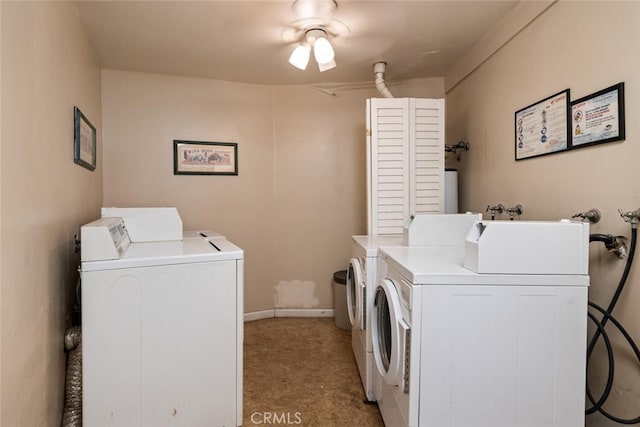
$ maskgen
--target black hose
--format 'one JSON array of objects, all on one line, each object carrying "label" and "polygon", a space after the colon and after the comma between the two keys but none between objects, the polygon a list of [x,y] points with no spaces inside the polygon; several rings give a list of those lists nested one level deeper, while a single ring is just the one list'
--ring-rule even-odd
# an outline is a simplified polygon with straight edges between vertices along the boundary
[{"label": "black hose", "polygon": [[[594,303],[589,302],[589,306],[594,308],[602,313],[606,317],[610,319],[611,321],[618,329],[625,338],[630,345],[638,361],[640,361],[640,348],[634,341],[628,332],[614,317],[607,313],[605,309]],[[602,328],[602,329],[604,333],[604,328]]]},{"label": "black hose", "polygon": [[610,234],[605,234],[593,233],[595,234],[590,234],[589,238],[589,242],[601,242],[605,243],[606,246],[612,245],[615,243],[616,239],[617,238]]},{"label": "black hose", "polygon": [[[619,322],[613,317],[612,313],[625,286],[632,264],[635,252],[637,240],[637,230],[635,226],[632,226],[630,252],[622,275],[611,300],[606,310],[594,303],[589,302],[589,306],[594,308],[602,314],[602,320],[598,321],[592,313],[588,313],[589,319],[593,321],[597,326],[597,330],[590,342],[587,351],[587,367],[598,339],[602,336],[606,347],[609,366],[606,385],[599,399],[596,401],[591,392],[588,382],[586,384],[586,392],[589,399],[593,406],[586,410],[586,415],[591,414],[597,411],[601,413],[606,417],[615,422],[623,424],[635,424],[640,423],[640,416],[632,419],[622,419],[611,414],[602,408],[609,396],[613,386],[614,372],[614,362],[613,349],[607,334],[604,328],[609,319],[623,335],[633,350],[639,363],[640,361],[640,350],[629,334]],[[599,241],[604,243],[608,246],[614,243],[608,238],[612,237],[615,241],[616,238],[610,235],[598,234],[590,235],[590,241]]]},{"label": "black hose", "polygon": [[[614,361],[612,348],[609,337],[606,333],[602,324],[593,314],[587,313],[589,319],[593,321],[603,338],[607,350],[608,364],[608,368],[607,383],[605,387],[605,391],[597,403],[601,404],[606,400],[613,385],[614,369]],[[586,381],[586,392],[589,399],[594,404],[594,399],[592,395],[588,381]],[[589,415],[597,411],[596,403],[595,405],[585,411],[586,414]],[[586,365],[588,369],[591,353],[588,353]]]},{"label": "black hose", "polygon": [[[606,311],[611,315],[623,290],[627,280],[635,254],[637,238],[637,229],[632,227],[631,234],[631,243],[628,257],[622,276]],[[592,351],[599,337],[599,330],[593,337],[589,346],[589,351]],[[607,322],[609,317],[605,316],[602,322],[603,328]]]},{"label": "black hose", "polygon": [[[611,420],[621,424],[636,424],[640,423],[640,416],[630,419],[623,419],[613,415],[604,410],[602,406],[606,400],[612,388],[614,373],[614,357],[613,352],[608,335],[604,329],[602,323],[597,320],[594,315],[588,313],[589,317],[597,326],[604,340],[608,358],[609,368],[607,378],[607,384],[605,387],[605,391],[599,401],[595,403],[591,394],[587,381],[587,394],[590,401],[595,404],[590,409],[586,411],[587,415],[598,411]],[[605,319],[609,319],[623,335],[631,347],[639,363],[640,363],[640,349],[623,326],[603,308],[594,303],[589,302],[589,306],[594,308],[600,312]]]}]

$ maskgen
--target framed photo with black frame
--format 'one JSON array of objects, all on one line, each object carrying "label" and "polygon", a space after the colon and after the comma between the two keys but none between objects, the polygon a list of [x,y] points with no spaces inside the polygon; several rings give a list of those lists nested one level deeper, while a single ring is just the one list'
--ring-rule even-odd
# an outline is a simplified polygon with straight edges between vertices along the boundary
[{"label": "framed photo with black frame", "polygon": [[571,102],[572,143],[572,149],[585,147],[608,142],[624,140],[625,134],[624,81]]},{"label": "framed photo with black frame", "polygon": [[174,175],[238,175],[238,147],[237,143],[225,142],[209,142],[178,140],[174,140]]},{"label": "framed photo with black frame", "polygon": [[96,169],[96,130],[95,128],[77,106],[74,106],[74,162],[92,171]]},{"label": "framed photo with black frame", "polygon": [[570,139],[570,89],[566,89],[515,112],[515,161],[566,151],[569,147]]}]

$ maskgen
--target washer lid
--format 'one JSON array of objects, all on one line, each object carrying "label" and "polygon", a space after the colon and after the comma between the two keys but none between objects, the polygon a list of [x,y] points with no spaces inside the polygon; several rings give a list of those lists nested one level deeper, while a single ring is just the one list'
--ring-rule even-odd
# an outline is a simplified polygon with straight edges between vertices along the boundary
[{"label": "washer lid", "polygon": [[204,238],[208,239],[215,238],[224,238],[226,237],[217,232],[208,229],[206,230],[187,230],[183,231],[183,239],[200,238]]},{"label": "washer lid", "polygon": [[148,242],[142,243],[132,243],[120,259],[102,261],[82,262],[81,271],[93,271],[155,266],[179,264],[243,259],[243,250],[227,240],[220,238],[213,238],[209,240],[202,238],[195,238],[176,241]]}]

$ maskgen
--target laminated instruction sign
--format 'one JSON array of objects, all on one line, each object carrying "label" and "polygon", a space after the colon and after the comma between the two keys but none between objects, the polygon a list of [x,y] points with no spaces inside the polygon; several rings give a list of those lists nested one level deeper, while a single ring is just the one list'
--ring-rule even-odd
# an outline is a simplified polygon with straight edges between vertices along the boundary
[{"label": "laminated instruction sign", "polygon": [[515,117],[515,159],[519,160],[553,153],[569,149],[570,133],[569,119],[570,115],[570,90],[566,89],[516,112]]},{"label": "laminated instruction sign", "polygon": [[620,83],[574,101],[571,105],[572,109],[571,117],[572,129],[572,147],[574,148],[625,139],[624,104],[624,83]]}]

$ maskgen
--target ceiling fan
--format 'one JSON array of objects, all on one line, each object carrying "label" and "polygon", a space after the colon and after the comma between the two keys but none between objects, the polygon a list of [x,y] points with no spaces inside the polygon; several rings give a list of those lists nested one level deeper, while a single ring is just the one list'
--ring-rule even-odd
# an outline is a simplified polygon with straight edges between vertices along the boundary
[{"label": "ceiling fan", "polygon": [[293,9],[296,19],[290,23],[288,28],[283,31],[283,40],[290,42],[298,42],[289,59],[290,64],[304,71],[308,64],[312,49],[320,72],[326,71],[336,67],[335,54],[330,39],[346,38],[349,34],[349,29],[346,24],[334,18],[334,14],[338,6],[336,0],[294,0]]}]

